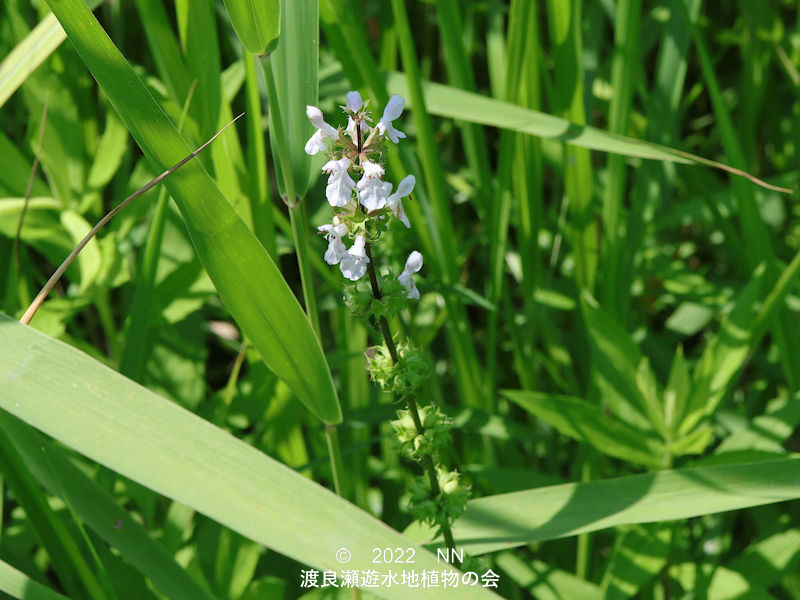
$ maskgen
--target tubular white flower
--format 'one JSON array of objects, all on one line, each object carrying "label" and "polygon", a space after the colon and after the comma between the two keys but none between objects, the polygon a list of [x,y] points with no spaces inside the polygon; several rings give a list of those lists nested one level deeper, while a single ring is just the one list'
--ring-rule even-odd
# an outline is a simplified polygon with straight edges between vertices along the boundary
[{"label": "tubular white flower", "polygon": [[346,100],[347,108],[354,112],[359,111],[363,105],[363,101],[361,96],[358,91],[352,91],[347,93]]},{"label": "tubular white flower", "polygon": [[390,183],[382,181],[381,178],[384,174],[384,170],[381,164],[366,160],[362,165],[364,173],[357,185],[359,193],[359,200],[366,210],[371,211],[379,210],[385,206],[392,187]]},{"label": "tubular white flower", "polygon": [[348,231],[347,225],[343,223],[327,224],[318,227],[318,231],[323,234],[329,244],[324,256],[325,261],[330,265],[334,265],[338,264],[343,256],[347,253],[347,249],[341,239]]},{"label": "tubular white flower", "polygon": [[383,114],[380,120],[376,125],[379,135],[385,135],[395,144],[399,142],[399,139],[407,137],[404,133],[394,128],[392,122],[401,115],[404,107],[404,99],[398,95],[393,95],[390,99],[386,106]]},{"label": "tubular white flower", "polygon": [[379,163],[374,162],[369,160],[365,160],[361,165],[363,169],[364,173],[364,177],[373,178],[382,178],[385,173],[384,167]]},{"label": "tubular white flower", "polygon": [[413,280],[413,274],[419,272],[423,265],[423,258],[420,252],[414,250],[408,258],[403,271],[397,278],[400,283],[404,286],[407,291],[406,297],[410,299],[419,299],[420,295]]},{"label": "tubular white flower", "polygon": [[311,122],[317,129],[317,130],[311,137],[306,144],[304,149],[307,154],[313,155],[326,149],[326,137],[335,140],[339,137],[338,131],[325,121],[321,110],[315,106],[307,105],[306,110],[307,116]]},{"label": "tubular white flower", "polygon": [[352,281],[360,279],[366,272],[369,259],[366,255],[365,246],[365,239],[363,235],[358,235],[353,245],[346,254],[341,257],[340,266],[341,271],[344,276]]},{"label": "tubular white flower", "polygon": [[334,207],[343,207],[347,205],[351,198],[351,191],[356,186],[355,182],[349,175],[348,170],[352,162],[349,158],[344,157],[338,160],[332,160],[328,162],[323,166],[322,171],[330,175],[328,181],[326,188],[326,197],[330,205]]},{"label": "tubular white flower", "polygon": [[[361,112],[364,105],[361,95],[358,91],[352,91],[347,94],[346,106],[341,106],[349,113],[360,113],[360,129],[362,136],[362,140],[369,135],[370,127],[366,124],[371,120],[366,113]],[[358,144],[358,133],[356,132],[355,121],[352,116],[348,116],[348,123],[345,131],[351,138],[355,144]]]},{"label": "tubular white flower", "polygon": [[407,196],[413,191],[415,184],[415,179],[414,175],[408,175],[399,183],[396,191],[387,198],[386,204],[397,218],[403,222],[405,226],[410,228],[410,223],[404,211],[401,199]]}]

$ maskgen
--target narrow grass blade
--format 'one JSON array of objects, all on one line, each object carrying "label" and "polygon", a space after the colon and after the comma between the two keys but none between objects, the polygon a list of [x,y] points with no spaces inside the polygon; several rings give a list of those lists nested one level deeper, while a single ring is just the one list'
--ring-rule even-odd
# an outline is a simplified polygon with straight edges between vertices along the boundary
[{"label": "narrow grass blade", "polygon": [[[279,113],[285,133],[287,146],[286,156],[278,155],[279,159],[287,162],[287,170],[292,174],[296,198],[288,198],[290,205],[304,197],[309,185],[310,161],[304,151],[304,146],[314,130],[306,115],[306,105],[317,105],[318,93],[319,29],[318,0],[283,0],[281,8],[281,32],[275,51],[270,54],[268,62],[274,77],[277,94],[277,110],[270,106],[270,131],[275,129],[273,116]],[[273,145],[273,155],[276,156],[275,140],[271,134],[270,140]],[[283,196],[288,191],[281,186]]]},{"label": "narrow grass blade", "polygon": [[280,0],[225,0],[225,5],[229,13],[231,21],[239,39],[248,53],[255,55],[260,55],[266,52],[278,37],[280,30]]},{"label": "narrow grass blade", "polygon": [[106,598],[106,588],[97,577],[93,567],[84,559],[82,544],[74,526],[70,530],[49,505],[47,498],[25,465],[8,436],[0,431],[0,470],[3,474],[4,481],[29,518],[31,525],[50,557],[53,568],[60,582],[69,594],[100,600]]},{"label": "narrow grass blade", "polygon": [[134,0],[140,17],[157,73],[167,88],[169,96],[179,105],[183,105],[189,92],[193,87],[192,81],[171,26],[170,20],[166,13],[163,3],[159,0]]},{"label": "narrow grass blade", "polygon": [[[553,103],[555,111],[567,118],[578,127],[584,127],[586,123],[586,110],[584,98],[584,84],[582,14],[582,2],[578,0],[547,0],[547,10],[552,56],[558,67],[553,73],[554,85]],[[568,144],[564,149],[562,157],[565,196],[568,203],[568,233],[573,249],[576,283],[583,290],[593,291],[598,257],[598,229],[593,217],[593,174],[590,154],[586,148],[570,144],[568,140],[563,140]]]},{"label": "narrow grass blade", "polygon": [[[8,99],[24,82],[52,53],[66,38],[66,34],[54,15],[49,14],[31,31],[29,35],[12,50],[0,64],[0,108]],[[100,4],[101,0],[90,0],[86,3],[93,9]]]},{"label": "narrow grass blade", "polygon": [[[619,0],[616,9],[611,87],[614,91],[609,110],[609,131],[625,135],[629,126],[634,88],[635,76],[638,72],[639,35],[641,0]],[[603,285],[601,292],[601,303],[607,310],[616,311],[619,304],[617,299],[627,293],[621,286],[619,280],[620,255],[624,238],[619,226],[625,223],[626,161],[621,155],[613,154],[608,159],[608,181],[603,191],[603,232],[603,252],[601,270]]]},{"label": "narrow grass blade", "polygon": [[195,84],[194,94],[190,107],[190,111],[199,127],[201,138],[208,138],[216,129],[219,121],[221,94],[221,60],[213,2],[209,0],[175,0],[175,7],[181,41],[189,77]]},{"label": "narrow grass blade", "polygon": [[[686,164],[699,164],[723,170],[732,174],[742,176],[763,187],[791,194],[791,189],[771,185],[738,169],[669,147],[608,132],[589,126],[578,125],[562,118],[433,82],[423,82],[423,90],[427,110],[432,114],[512,130],[591,149],[634,157],[668,161]],[[389,73],[385,82],[390,92],[406,96],[409,88],[406,75],[399,73]]]},{"label": "narrow grass blade", "polygon": [[66,596],[62,595],[39,583],[30,578],[4,561],[0,560],[0,591],[4,592],[15,599],[22,600],[71,600]]}]

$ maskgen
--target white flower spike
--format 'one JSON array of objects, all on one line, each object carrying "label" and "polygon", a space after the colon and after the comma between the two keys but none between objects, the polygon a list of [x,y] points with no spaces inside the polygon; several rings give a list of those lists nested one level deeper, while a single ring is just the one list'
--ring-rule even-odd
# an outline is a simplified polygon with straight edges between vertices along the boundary
[{"label": "white flower spike", "polygon": [[415,184],[415,179],[414,175],[408,175],[399,183],[396,191],[387,198],[386,205],[391,209],[394,214],[406,227],[410,228],[410,223],[404,211],[401,199],[407,196],[413,191]]},{"label": "white flower spike", "polygon": [[404,108],[404,99],[398,95],[393,95],[390,99],[386,106],[383,114],[380,120],[376,126],[379,135],[386,135],[393,143],[397,144],[401,138],[405,138],[406,135],[393,127],[392,122],[400,116]]},{"label": "white flower spike", "polygon": [[340,268],[343,275],[352,281],[356,281],[362,277],[366,273],[367,265],[370,261],[365,252],[365,239],[363,235],[358,235],[353,245],[341,259],[340,264]]},{"label": "white flower spike", "polygon": [[384,169],[380,164],[367,160],[362,165],[364,172],[363,176],[358,182],[357,187],[359,194],[359,201],[367,211],[373,211],[381,209],[385,206],[392,187],[390,183],[382,181],[381,178],[384,174]]},{"label": "white flower spike", "polygon": [[423,265],[423,258],[420,252],[414,250],[408,258],[403,271],[397,278],[400,283],[404,286],[407,291],[406,297],[410,299],[419,299],[420,295],[413,280],[413,274],[419,272]]},{"label": "white flower spike", "polygon": [[317,130],[307,142],[304,149],[307,154],[313,155],[326,149],[326,139],[329,138],[333,140],[337,140],[339,136],[338,131],[325,121],[322,113],[320,109],[314,106],[309,105],[305,108],[307,116],[311,122],[317,129]]},{"label": "white flower spike", "polygon": [[342,257],[347,254],[347,250],[341,238],[347,233],[348,229],[346,224],[342,223],[336,223],[337,219],[334,217],[334,224],[326,224],[318,227],[318,231],[324,234],[324,236],[329,243],[328,248],[324,256],[325,261],[330,265],[335,265],[339,263]]},{"label": "white flower spike", "polygon": [[352,189],[356,186],[355,182],[349,175],[348,170],[352,162],[349,158],[345,157],[338,160],[332,160],[323,165],[322,172],[330,174],[326,188],[326,196],[331,207],[344,207],[350,202]]}]

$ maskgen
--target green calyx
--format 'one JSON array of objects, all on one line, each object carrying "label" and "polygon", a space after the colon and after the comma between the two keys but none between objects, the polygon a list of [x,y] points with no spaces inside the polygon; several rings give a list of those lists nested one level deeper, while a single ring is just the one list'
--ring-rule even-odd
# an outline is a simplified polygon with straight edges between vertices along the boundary
[{"label": "green calyx", "polygon": [[[367,358],[367,369],[372,380],[380,385],[383,390],[392,392],[400,398],[417,390],[429,374],[429,369],[427,364],[419,351],[407,345],[397,345],[398,361],[394,363],[386,343],[368,348],[365,354]],[[374,310],[373,306],[368,310]]]}]

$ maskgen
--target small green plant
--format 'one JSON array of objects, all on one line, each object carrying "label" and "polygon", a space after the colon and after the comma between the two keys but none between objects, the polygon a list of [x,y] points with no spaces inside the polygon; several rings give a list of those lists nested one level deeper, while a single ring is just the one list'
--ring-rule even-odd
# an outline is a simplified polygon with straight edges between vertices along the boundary
[{"label": "small green plant", "polygon": [[[393,121],[400,117],[404,107],[404,98],[393,94],[376,126],[370,127],[372,119],[360,94],[354,91],[347,93],[346,105],[341,107],[348,117],[347,127],[338,129],[326,122],[320,108],[307,106],[307,117],[317,129],[305,146],[305,151],[312,155],[325,150],[330,160],[321,169],[327,176],[326,197],[333,211],[332,222],[318,228],[329,244],[323,258],[329,265],[338,265],[342,274],[348,281],[346,297],[353,314],[365,320],[383,343],[366,348],[367,369],[373,381],[407,407],[398,410],[398,419],[392,422],[401,450],[407,457],[423,466],[426,475],[417,478],[411,483],[412,512],[416,518],[438,528],[449,547],[455,547],[450,526],[465,509],[470,490],[461,483],[459,472],[447,469],[442,463],[440,449],[450,443],[451,420],[435,405],[419,406],[417,393],[429,373],[429,369],[419,350],[407,338],[402,340],[391,331],[389,322],[409,301],[421,298],[413,276],[423,268],[423,255],[418,251],[412,250],[400,275],[377,268],[372,249],[379,244],[393,217],[410,229],[411,225],[401,201],[412,194],[416,181],[414,175],[405,176],[394,191],[391,183],[384,181],[385,169],[382,159],[385,145],[390,142],[395,144],[407,136],[393,126]],[[366,274],[370,284],[360,284]]]}]

